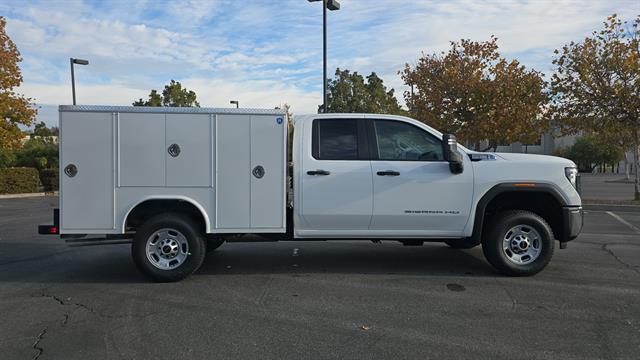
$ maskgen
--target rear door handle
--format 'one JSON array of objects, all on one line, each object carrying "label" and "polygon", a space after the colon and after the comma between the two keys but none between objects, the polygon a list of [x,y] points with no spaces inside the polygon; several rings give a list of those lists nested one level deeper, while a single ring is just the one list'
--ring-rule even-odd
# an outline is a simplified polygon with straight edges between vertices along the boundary
[{"label": "rear door handle", "polygon": [[397,171],[390,170],[387,170],[383,171],[378,171],[377,174],[379,176],[398,176],[401,174]]},{"label": "rear door handle", "polygon": [[310,175],[330,175],[330,172],[325,170],[320,170],[320,169],[318,170],[313,170],[307,171],[307,174]]}]

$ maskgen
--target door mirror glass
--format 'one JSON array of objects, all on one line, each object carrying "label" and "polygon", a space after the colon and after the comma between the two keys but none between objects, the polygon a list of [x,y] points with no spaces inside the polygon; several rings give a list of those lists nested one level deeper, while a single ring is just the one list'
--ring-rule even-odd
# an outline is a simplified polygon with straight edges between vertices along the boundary
[{"label": "door mirror glass", "polygon": [[463,159],[458,149],[456,137],[451,134],[444,134],[442,140],[443,151],[444,159],[449,162],[450,171],[455,174],[463,173]]}]

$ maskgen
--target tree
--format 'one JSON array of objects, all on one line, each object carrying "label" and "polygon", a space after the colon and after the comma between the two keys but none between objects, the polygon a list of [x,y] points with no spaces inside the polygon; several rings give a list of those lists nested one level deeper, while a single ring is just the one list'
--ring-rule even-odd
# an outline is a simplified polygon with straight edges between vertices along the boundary
[{"label": "tree", "polygon": [[[362,75],[338,68],[335,73],[335,78],[329,80],[328,87],[328,95],[327,112],[332,113],[340,112],[347,113],[376,113],[399,114],[407,113],[400,107],[392,89],[388,90],[384,84],[382,79],[373,71],[367,78],[366,84]],[[319,106],[319,110],[322,110],[322,106]]]},{"label": "tree", "polygon": [[638,169],[640,162],[640,16],[631,24],[621,21],[615,14],[608,17],[603,30],[595,31],[581,42],[571,42],[560,50],[555,50],[556,58],[552,61],[556,68],[551,80],[551,92],[552,98],[551,115],[552,123],[566,133],[590,133],[626,146],[625,148],[633,147],[635,175],[635,199],[640,201],[640,179]]},{"label": "tree", "polygon": [[139,99],[133,103],[133,106],[157,106],[180,107],[200,107],[195,92],[182,87],[181,83],[174,80],[171,80],[170,84],[165,85],[164,89],[160,95],[156,90],[151,90],[148,100]]},{"label": "tree", "polygon": [[58,167],[59,156],[58,151],[58,146],[45,138],[32,138],[27,141],[21,149],[15,151],[15,162],[16,166],[37,168],[39,171],[47,168],[54,168]]},{"label": "tree", "polygon": [[31,137],[37,137],[46,138],[50,137],[55,135],[54,134],[53,129],[49,129],[44,122],[38,122],[40,123],[36,123],[32,134]]},{"label": "tree", "polygon": [[574,145],[567,149],[562,149],[558,155],[571,159],[577,164],[579,171],[584,172],[592,172],[596,166],[601,165],[613,164],[619,162],[623,157],[623,151],[620,147],[597,136],[585,136],[577,139]]},{"label": "tree", "polygon": [[31,99],[16,93],[14,88],[19,86],[23,80],[18,63],[23,60],[15,44],[6,33],[5,29],[6,23],[6,19],[0,16],[0,148],[9,149],[13,149],[19,147],[22,133],[18,125],[30,126],[34,120],[38,110],[31,106]]},{"label": "tree", "polygon": [[528,70],[516,60],[507,61],[499,56],[497,38],[492,36],[490,40],[485,42],[477,42],[466,39],[450,43],[451,49],[446,53],[423,55],[414,66],[407,64],[400,74],[404,82],[412,89],[404,94],[410,113],[419,120],[448,133],[453,133],[463,141],[478,146],[481,141],[488,141],[488,147],[482,150],[495,149],[498,144],[515,142],[534,143],[545,130],[543,112],[548,100],[545,90],[546,84],[541,73],[534,70]]}]

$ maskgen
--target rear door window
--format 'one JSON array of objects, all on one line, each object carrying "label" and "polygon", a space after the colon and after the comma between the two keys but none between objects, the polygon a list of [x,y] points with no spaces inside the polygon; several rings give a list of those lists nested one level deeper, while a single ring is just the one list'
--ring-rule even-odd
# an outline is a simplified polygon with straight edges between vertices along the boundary
[{"label": "rear door window", "polygon": [[358,125],[358,120],[352,119],[316,119],[313,124],[313,139],[312,143],[313,153],[313,157],[319,160],[359,160]]}]

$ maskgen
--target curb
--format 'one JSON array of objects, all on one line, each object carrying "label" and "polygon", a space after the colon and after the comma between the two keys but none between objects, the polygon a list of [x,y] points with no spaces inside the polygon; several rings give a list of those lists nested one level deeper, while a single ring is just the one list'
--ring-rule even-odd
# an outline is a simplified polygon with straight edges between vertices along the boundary
[{"label": "curb", "polygon": [[4,199],[25,198],[37,197],[52,196],[56,196],[58,195],[58,191],[53,191],[55,192],[48,192],[30,193],[12,194],[8,194],[0,195],[0,199]]},{"label": "curb", "polygon": [[640,212],[640,206],[636,205],[625,205],[603,204],[583,204],[582,206],[585,211],[608,211],[631,212]]}]

